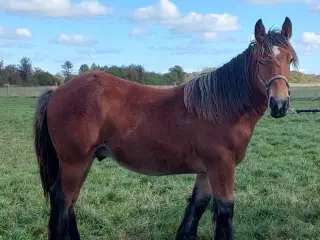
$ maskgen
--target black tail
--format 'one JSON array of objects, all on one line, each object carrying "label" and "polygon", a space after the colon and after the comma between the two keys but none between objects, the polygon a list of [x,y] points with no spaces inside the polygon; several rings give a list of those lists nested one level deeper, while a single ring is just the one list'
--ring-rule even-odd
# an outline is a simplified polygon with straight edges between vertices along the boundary
[{"label": "black tail", "polygon": [[34,122],[34,142],[37,159],[40,171],[41,180],[45,198],[49,198],[48,197],[50,193],[50,189],[54,182],[58,174],[59,166],[57,155],[49,135],[47,123],[47,105],[55,91],[51,90],[46,90],[39,98],[37,104],[35,117]]}]

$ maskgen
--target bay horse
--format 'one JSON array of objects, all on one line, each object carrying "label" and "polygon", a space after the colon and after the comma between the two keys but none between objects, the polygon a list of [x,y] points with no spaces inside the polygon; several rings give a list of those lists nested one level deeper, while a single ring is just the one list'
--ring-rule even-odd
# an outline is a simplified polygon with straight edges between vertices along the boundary
[{"label": "bay horse", "polygon": [[196,174],[195,184],[182,220],[175,236],[176,239],[195,239],[197,235],[198,223],[209,202],[213,201],[213,217],[212,224],[216,224],[211,235],[215,239],[233,239],[234,193],[235,168],[244,158],[256,124],[269,108],[272,118],[280,118],[286,116],[290,103],[290,90],[288,80],[290,76],[290,65],[298,63],[297,55],[290,43],[292,32],[292,24],[290,18],[286,17],[281,30],[270,29],[267,33],[261,19],[256,22],[254,31],[255,38],[244,51],[216,70],[200,76],[188,82],[172,88],[162,89],[136,83],[99,71],[86,73],[76,77],[56,89],[43,92],[37,102],[34,125],[35,147],[45,199],[50,199],[50,215],[48,225],[48,239],[80,239],[75,212],[75,204],[82,186],[94,159],[113,158],[121,166],[141,174],[159,176],[185,174]]}]

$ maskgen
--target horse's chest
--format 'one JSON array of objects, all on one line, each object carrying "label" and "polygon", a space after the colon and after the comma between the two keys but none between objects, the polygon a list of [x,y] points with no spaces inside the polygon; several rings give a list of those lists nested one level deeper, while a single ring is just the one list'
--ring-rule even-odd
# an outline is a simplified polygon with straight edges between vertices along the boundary
[{"label": "horse's chest", "polygon": [[248,145],[252,136],[252,132],[251,128],[247,127],[241,127],[243,128],[238,128],[234,130],[231,136],[232,136],[230,142],[232,143],[231,145],[233,150],[235,154],[234,153],[236,163],[239,163],[245,156]]}]

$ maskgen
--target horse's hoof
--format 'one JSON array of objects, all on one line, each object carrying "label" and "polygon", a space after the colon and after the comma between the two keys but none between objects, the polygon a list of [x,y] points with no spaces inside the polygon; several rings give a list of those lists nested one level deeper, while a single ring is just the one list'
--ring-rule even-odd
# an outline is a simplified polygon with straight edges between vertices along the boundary
[{"label": "horse's hoof", "polygon": [[196,240],[197,238],[197,236],[191,236],[187,234],[181,233],[182,234],[178,234],[175,239],[176,240]]}]

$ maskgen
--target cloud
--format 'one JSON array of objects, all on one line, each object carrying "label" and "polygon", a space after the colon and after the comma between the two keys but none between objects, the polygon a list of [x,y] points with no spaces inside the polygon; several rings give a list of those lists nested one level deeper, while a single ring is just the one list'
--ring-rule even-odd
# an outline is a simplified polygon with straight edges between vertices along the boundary
[{"label": "cloud", "polygon": [[205,55],[220,54],[225,54],[234,53],[235,51],[231,49],[224,49],[210,48],[210,49],[202,47],[195,47],[191,45],[185,45],[187,46],[159,47],[150,47],[149,50],[154,51],[159,51],[163,52],[166,51],[173,55],[186,55],[197,54],[195,55],[201,54]]},{"label": "cloud", "polygon": [[308,72],[308,70],[306,69],[300,68],[296,71],[298,71],[302,73]]},{"label": "cloud", "polygon": [[319,0],[241,0],[252,4],[271,4],[288,3],[297,3],[299,2],[309,4],[315,4],[319,2]]},{"label": "cloud", "polygon": [[320,14],[320,0],[243,0],[241,1],[247,2],[253,4],[267,4],[271,5],[272,4],[289,3],[303,3],[307,4],[311,6],[311,11],[312,11],[316,12]]},{"label": "cloud", "polygon": [[141,28],[133,28],[130,33],[129,36],[134,37],[139,37],[148,35],[148,33],[149,33],[147,29]]},{"label": "cloud", "polygon": [[32,36],[32,34],[30,30],[26,28],[17,28],[13,30],[14,29],[5,29],[1,24],[0,27],[0,38],[11,39],[30,39]]},{"label": "cloud", "polygon": [[217,39],[217,33],[213,32],[207,32],[203,34],[203,41],[207,42],[216,41]]},{"label": "cloud", "polygon": [[79,49],[75,49],[76,53],[86,55],[99,55],[115,53],[120,53],[121,51],[120,49],[112,48],[108,49],[98,48],[83,48]]},{"label": "cloud", "polygon": [[308,51],[315,50],[315,49],[320,50],[320,33],[318,34],[314,32],[304,32],[302,35],[302,41],[305,45],[306,50]]},{"label": "cloud", "polygon": [[216,32],[206,32],[202,34],[201,34],[198,36],[192,39],[194,40],[190,41],[193,43],[203,43],[214,42],[220,40],[220,38],[218,38],[218,36]]},{"label": "cloud", "polygon": [[213,13],[205,14],[201,14],[194,12],[190,12],[185,15],[181,14],[177,6],[169,0],[161,0],[154,5],[149,6],[136,9],[129,17],[130,20],[155,23],[165,27],[172,32],[177,34],[196,34],[200,35],[197,40],[204,41],[215,41],[217,38],[217,32],[228,31],[235,31],[241,28],[238,18],[228,13],[212,14]]},{"label": "cloud", "polygon": [[301,2],[306,2],[309,0],[244,0],[247,2],[254,4],[271,4],[286,3]]},{"label": "cloud", "polygon": [[202,33],[206,33],[212,36],[212,33],[218,31],[234,31],[240,29],[240,26],[238,22],[238,18],[227,13],[219,14],[206,14],[204,15],[192,12],[186,16],[175,19],[169,19],[163,22],[169,29],[178,32],[190,33],[195,32]]},{"label": "cloud", "polygon": [[16,34],[19,36],[25,37],[27,38],[32,37],[32,34],[30,30],[25,28],[17,28],[16,30]]},{"label": "cloud", "polygon": [[51,43],[62,44],[62,45],[81,46],[88,46],[96,44],[98,42],[94,39],[92,39],[80,34],[69,35],[64,33],[62,33],[58,38],[51,41]]},{"label": "cloud", "polygon": [[54,18],[61,17],[72,18],[87,17],[91,17],[103,15],[109,15],[113,12],[112,8],[104,6],[99,1],[95,0],[84,0],[77,3],[73,3],[69,0],[0,0],[0,10],[7,12],[10,12],[18,14],[31,16],[36,17],[49,17]]},{"label": "cloud", "polygon": [[171,2],[172,1],[166,0],[160,0],[157,4],[148,6],[146,7],[139,8],[133,11],[133,12],[129,17],[130,19],[138,21],[145,20],[153,21],[170,19],[174,18],[178,18],[181,15],[176,5]]}]

